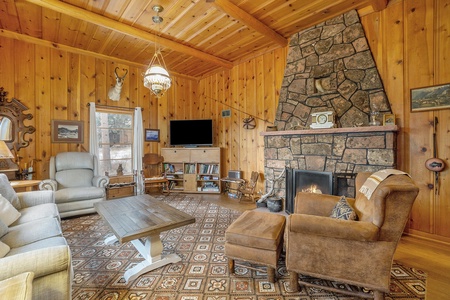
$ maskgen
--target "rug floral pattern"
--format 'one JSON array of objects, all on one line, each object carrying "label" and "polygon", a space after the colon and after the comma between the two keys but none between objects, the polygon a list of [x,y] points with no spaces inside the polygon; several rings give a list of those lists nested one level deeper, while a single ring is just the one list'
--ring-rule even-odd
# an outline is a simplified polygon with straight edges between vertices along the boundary
[{"label": "rug floral pattern", "polygon": [[[101,299],[99,300],[128,299],[139,300],[143,299],[166,300],[274,300],[278,299],[301,300],[340,300],[359,299],[325,291],[320,289],[301,286],[301,292],[290,293],[288,274],[284,265],[284,257],[281,257],[277,273],[278,281],[274,284],[267,282],[264,272],[248,268],[244,265],[236,268],[236,275],[230,275],[224,249],[224,238],[226,229],[241,213],[203,200],[195,196],[174,194],[169,196],[155,196],[160,200],[194,216],[197,221],[193,224],[161,233],[161,237],[164,247],[163,254],[177,253],[182,259],[180,263],[168,265],[147,273],[133,281],[126,283],[123,277],[125,271],[140,262],[143,259],[131,243],[122,244],[104,245],[104,239],[112,234],[108,226],[99,215],[95,214],[62,220],[63,231],[72,251],[72,263],[74,268],[73,299],[82,300]],[[391,273],[391,291],[385,299],[424,299],[426,274],[416,269],[394,264]],[[322,280],[321,283],[336,286],[346,289],[354,289],[355,287]]]}]

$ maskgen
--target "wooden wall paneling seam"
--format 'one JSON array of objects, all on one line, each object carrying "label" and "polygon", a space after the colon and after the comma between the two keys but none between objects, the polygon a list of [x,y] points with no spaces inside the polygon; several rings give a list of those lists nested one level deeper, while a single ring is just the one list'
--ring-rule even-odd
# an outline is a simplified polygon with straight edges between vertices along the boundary
[{"label": "wooden wall paneling seam", "polygon": [[260,175],[258,181],[255,191],[259,192],[264,189],[263,181],[264,183],[264,139],[259,133],[265,130],[265,122],[261,120],[265,120],[264,116],[265,104],[265,88],[264,73],[266,69],[264,63],[264,56],[261,56],[256,59],[255,70],[255,75],[256,77],[255,81],[256,91],[255,95],[256,109],[256,115],[259,119],[256,119],[256,128],[252,130],[256,146],[257,157],[256,162],[257,164],[256,169]]},{"label": "wooden wall paneling seam", "polygon": [[238,81],[238,94],[236,99],[238,104],[237,108],[239,109],[237,116],[238,116],[235,121],[238,132],[239,156],[239,164],[243,174],[243,176],[245,179],[247,175],[247,153],[245,152],[247,140],[242,128],[242,120],[244,116],[244,112],[246,109],[246,87],[247,89],[246,83],[246,79],[247,61],[239,66]]},{"label": "wooden wall paneling seam", "polygon": [[44,179],[48,178],[48,159],[51,155],[49,149],[49,145],[51,145],[50,118],[51,105],[50,104],[50,48],[36,45],[35,58],[36,71],[35,76],[36,87],[34,101],[34,105],[36,108],[36,112],[34,119],[36,130],[36,145],[34,157],[36,160],[33,168],[36,173],[33,175],[33,179]]},{"label": "wooden wall paneling seam", "polygon": [[[239,120],[239,113],[237,109],[231,109],[231,124],[230,149],[230,169],[236,170],[240,170],[241,167],[240,162],[240,152],[239,141],[240,135]],[[239,108],[239,95],[240,91],[239,78],[239,73],[240,65],[233,68],[230,73],[231,83],[230,105],[234,108]]]},{"label": "wooden wall paneling seam", "polygon": [[[450,220],[448,216],[450,212],[450,189],[444,187],[449,186],[450,170],[449,160],[450,152],[450,109],[436,111],[435,113],[439,121],[437,131],[437,155],[446,162],[447,167],[439,175],[439,193],[436,197],[436,207],[435,214],[436,220],[435,224],[436,228],[436,234],[440,236],[450,237]],[[436,12],[434,33],[436,37],[435,42],[435,84],[441,84],[450,83],[450,69],[448,66],[450,59],[449,48],[450,50],[450,2],[447,0],[436,0],[434,11]]]},{"label": "wooden wall paneling seam", "polygon": [[[14,95],[14,84],[15,64],[11,63],[7,64],[2,62],[0,70],[0,87],[3,87],[8,93],[8,99],[10,95]],[[0,57],[9,59],[11,62],[15,62],[15,56],[13,48],[15,50],[14,44],[18,41],[0,36]]]},{"label": "wooden wall paneling seam", "polygon": [[[35,110],[34,106],[27,104],[30,100],[34,100],[35,82],[34,73],[35,75],[35,49],[34,45],[21,42],[15,45],[20,47],[15,48],[14,56],[16,64],[15,69],[16,67],[15,86],[15,92],[13,93],[7,90],[9,92],[8,96],[9,100],[16,98],[23,102],[29,108],[28,112],[35,115]],[[21,158],[19,167],[24,169],[24,164],[29,164],[31,159],[34,158],[34,146],[29,146],[21,149],[18,152],[18,156]],[[24,124],[28,125],[29,124],[34,125],[34,120],[29,121],[27,119]],[[28,135],[33,139],[35,139],[36,133],[31,134],[33,135]]]},{"label": "wooden wall paneling seam", "polygon": [[[57,49],[51,49],[50,54],[51,54],[50,61],[50,88],[51,104],[52,112],[51,110],[52,119],[57,120],[72,120],[69,116],[68,107],[67,82],[68,78],[67,69],[68,65],[67,60],[68,53]],[[65,143],[52,143],[52,153],[56,153],[69,151],[72,145]]]},{"label": "wooden wall paneling seam", "polygon": [[[404,79],[403,72],[405,59],[403,55],[404,51],[404,44],[403,27],[404,25],[402,7],[403,8],[402,2],[400,2],[388,10],[381,11],[384,22],[380,22],[383,25],[382,32],[390,32],[383,35],[383,42],[386,60],[383,65],[384,72],[385,76],[383,81],[388,98],[391,105],[391,110],[396,116],[396,120],[401,129],[398,134],[397,139],[398,146],[404,144],[405,133],[408,129],[405,122],[405,105],[408,106],[404,98]],[[408,151],[403,147],[397,147],[397,168],[404,169],[404,165],[405,156]],[[387,48],[386,45],[392,45]]]},{"label": "wooden wall paneling seam", "polygon": [[[433,218],[434,192],[428,188],[428,184],[432,184],[434,181],[433,175],[426,171],[424,164],[425,160],[431,156],[431,145],[432,127],[429,123],[432,118],[432,113],[428,112],[416,112],[411,114],[409,121],[410,135],[409,145],[404,145],[409,149],[411,153],[409,165],[409,171],[411,175],[420,188],[420,192],[415,202],[411,215],[411,228],[429,233],[433,233]],[[432,39],[430,29],[430,17],[427,17],[427,4],[434,0],[424,0],[422,1],[404,1],[405,36],[410,37],[405,40],[405,73],[406,83],[405,100],[409,101],[410,97],[409,92],[410,88],[415,88],[432,84],[433,78],[432,69],[433,61],[429,56],[434,54],[429,49],[433,46],[428,43]]]},{"label": "wooden wall paneling seam", "polygon": [[79,148],[74,144],[70,144],[71,148],[70,150],[74,151],[86,149],[88,150],[89,140],[88,131],[89,133],[89,126],[88,122],[89,118],[86,119],[84,114],[83,107],[81,100],[79,96],[79,89],[76,87],[79,86],[80,78],[80,68],[78,55],[67,52],[65,52],[67,59],[67,102],[68,120],[79,120],[84,122],[83,133],[84,141]]}]

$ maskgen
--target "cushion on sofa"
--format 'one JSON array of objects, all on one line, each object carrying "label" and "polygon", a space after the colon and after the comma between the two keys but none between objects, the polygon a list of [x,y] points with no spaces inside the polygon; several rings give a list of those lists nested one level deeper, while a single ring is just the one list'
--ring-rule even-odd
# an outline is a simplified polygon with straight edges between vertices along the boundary
[{"label": "cushion on sofa", "polygon": [[17,210],[21,210],[21,205],[17,195],[15,191],[12,187],[6,175],[2,173],[0,173],[0,194],[4,196]]},{"label": "cushion on sofa", "polygon": [[12,248],[10,250],[7,254],[7,256],[11,256],[23,253],[25,253],[45,248],[51,248],[59,246],[67,246],[67,242],[65,238],[60,236],[54,236],[56,237],[52,237],[41,240],[21,246],[20,247]]},{"label": "cushion on sofa", "polygon": [[84,200],[90,200],[98,198],[103,198],[105,195],[105,189],[97,187],[85,187],[81,188],[67,188],[61,189],[55,192],[55,199],[56,203],[74,202]]},{"label": "cushion on sofa", "polygon": [[0,281],[0,294],[2,297],[2,299],[15,300],[32,300],[32,284],[34,277],[34,272],[25,272],[27,273],[22,273],[13,277]]},{"label": "cushion on sofa", "polygon": [[19,211],[4,197],[0,194],[0,220],[8,226],[10,225],[18,219],[21,215]]},{"label": "cushion on sofa", "polygon": [[43,219],[18,225],[16,226],[10,227],[8,233],[1,238],[1,241],[7,244],[12,248],[16,248],[38,241],[57,236],[62,236],[62,231],[58,220],[54,218],[47,218]]},{"label": "cushion on sofa", "polygon": [[9,230],[8,226],[0,220],[0,238],[7,234]]},{"label": "cushion on sofa", "polygon": [[337,202],[330,215],[331,218],[333,218],[345,220],[357,220],[357,214],[348,202],[345,196],[342,196],[338,202]]},{"label": "cushion on sofa", "polygon": [[10,247],[4,243],[0,241],[0,258],[4,257],[10,250]]},{"label": "cushion on sofa", "polygon": [[59,214],[57,206],[53,203],[45,203],[38,205],[24,208],[20,210],[21,216],[13,223],[9,226],[14,226],[30,222],[49,217],[51,218],[55,218],[59,220]]}]

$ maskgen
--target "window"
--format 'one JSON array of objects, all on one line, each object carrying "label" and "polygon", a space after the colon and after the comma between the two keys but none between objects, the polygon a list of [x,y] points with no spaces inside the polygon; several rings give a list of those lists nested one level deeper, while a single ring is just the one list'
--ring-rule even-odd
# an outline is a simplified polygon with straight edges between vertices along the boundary
[{"label": "window", "polygon": [[133,175],[133,169],[132,161],[133,155],[133,111],[113,110],[96,108],[96,120],[99,148],[99,174],[105,174],[106,171],[111,176],[117,175],[117,170],[121,164],[124,175]]}]

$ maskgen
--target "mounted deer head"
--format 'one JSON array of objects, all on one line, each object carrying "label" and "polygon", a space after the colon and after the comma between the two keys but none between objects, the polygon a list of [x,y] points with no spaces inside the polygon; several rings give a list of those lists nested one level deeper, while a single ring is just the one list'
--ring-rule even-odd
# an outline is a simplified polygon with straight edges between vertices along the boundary
[{"label": "mounted deer head", "polygon": [[114,72],[115,74],[116,79],[116,83],[115,86],[110,89],[108,93],[109,98],[114,101],[119,101],[122,87],[123,85],[124,80],[128,72],[128,69],[124,70],[126,71],[124,75],[121,78],[118,74],[117,71],[119,68],[120,67],[116,67]]}]

